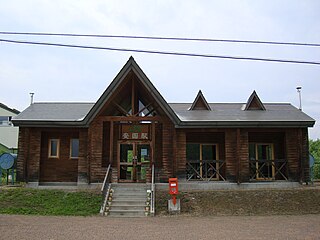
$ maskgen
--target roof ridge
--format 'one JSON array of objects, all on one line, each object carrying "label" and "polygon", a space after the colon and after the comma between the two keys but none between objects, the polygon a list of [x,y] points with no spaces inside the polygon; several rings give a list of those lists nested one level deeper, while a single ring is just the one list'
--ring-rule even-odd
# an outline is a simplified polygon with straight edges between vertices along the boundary
[{"label": "roof ridge", "polygon": [[35,102],[32,104],[95,104],[95,102]]}]

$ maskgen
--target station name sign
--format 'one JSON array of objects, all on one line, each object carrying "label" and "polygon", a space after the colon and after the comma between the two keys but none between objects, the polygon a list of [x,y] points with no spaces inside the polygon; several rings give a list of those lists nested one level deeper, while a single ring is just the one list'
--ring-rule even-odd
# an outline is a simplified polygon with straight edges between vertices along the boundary
[{"label": "station name sign", "polygon": [[147,124],[141,124],[137,125],[121,125],[121,134],[120,138],[124,140],[130,140],[134,139],[141,140],[146,140],[150,139],[150,126]]}]

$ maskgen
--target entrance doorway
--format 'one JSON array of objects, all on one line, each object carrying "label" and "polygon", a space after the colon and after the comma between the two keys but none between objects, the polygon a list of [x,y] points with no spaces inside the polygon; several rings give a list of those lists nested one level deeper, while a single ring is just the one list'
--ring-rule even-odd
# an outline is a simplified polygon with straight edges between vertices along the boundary
[{"label": "entrance doorway", "polygon": [[118,176],[119,182],[146,182],[147,172],[149,171],[151,158],[150,160],[151,155],[150,150],[150,143],[140,142],[122,142],[118,144]]}]

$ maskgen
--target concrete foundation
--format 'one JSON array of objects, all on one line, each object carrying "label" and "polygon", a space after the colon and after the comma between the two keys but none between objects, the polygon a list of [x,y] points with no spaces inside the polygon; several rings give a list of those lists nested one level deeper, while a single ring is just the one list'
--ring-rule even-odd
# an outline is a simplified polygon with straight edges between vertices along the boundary
[{"label": "concrete foundation", "polygon": [[171,214],[176,214],[180,213],[180,199],[176,199],[176,203],[174,206],[173,201],[171,198],[169,201],[168,199],[168,212]]},{"label": "concrete foundation", "polygon": [[[179,191],[199,191],[222,190],[244,190],[267,189],[277,189],[300,188],[304,186],[297,182],[255,182],[236,184],[238,183],[222,182],[193,182],[179,181]],[[71,182],[48,182],[44,183],[34,182],[30,182],[26,184],[26,187],[32,188],[53,189],[97,189],[97,190],[101,189],[102,183],[92,183],[88,184],[81,182]],[[168,183],[156,183],[156,190],[165,190],[169,191]]]},{"label": "concrete foundation", "polygon": [[[226,182],[184,182],[180,181],[179,184],[179,191],[199,191],[222,190],[243,190],[266,189],[279,189],[298,188],[303,186],[298,182],[271,182],[241,183],[241,184]],[[159,190],[169,190],[169,187],[167,183],[157,183],[156,185],[156,189]]]}]

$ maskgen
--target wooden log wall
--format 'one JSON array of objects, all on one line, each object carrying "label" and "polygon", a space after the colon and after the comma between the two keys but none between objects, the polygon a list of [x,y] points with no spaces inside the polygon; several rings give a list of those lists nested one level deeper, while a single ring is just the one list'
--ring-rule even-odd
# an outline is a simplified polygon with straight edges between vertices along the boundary
[{"label": "wooden log wall", "polygon": [[176,132],[176,142],[177,140],[176,148],[177,146],[176,155],[176,166],[175,176],[176,176],[180,179],[186,180],[186,132],[181,129],[177,129]]},{"label": "wooden log wall", "polygon": [[90,182],[103,182],[106,170],[102,166],[103,144],[103,120],[98,117],[97,116],[92,122],[89,127],[88,134],[89,140],[89,144],[88,148],[90,155],[89,172],[90,178]]},{"label": "wooden log wall", "polygon": [[[218,130],[198,129],[175,129],[169,119],[165,119],[162,123],[155,123],[155,153],[156,181],[166,182],[169,177],[177,176],[184,177],[186,162],[186,144],[190,142],[219,143],[219,158],[226,161],[223,173],[227,180],[245,182],[249,181],[250,173],[248,150],[250,142],[269,143],[274,143],[276,159],[288,159],[288,179],[294,181],[308,181],[310,177],[309,168],[308,145],[308,129],[302,129],[222,129]],[[119,126],[115,124],[113,130],[113,149],[108,149],[110,126],[109,122],[104,122],[98,117],[92,123],[88,129],[59,129],[30,128],[20,127],[19,132],[19,150],[17,166],[17,180],[30,182],[47,181],[76,181],[85,183],[90,182],[102,182],[104,177],[108,154],[113,150],[113,167],[116,175],[117,165],[117,144],[119,132]],[[48,149],[48,138],[55,136],[62,139],[59,153],[69,156],[69,138],[79,136],[80,143],[79,160],[64,159],[71,164],[65,167],[68,172],[68,176],[59,170],[47,159]],[[61,131],[66,133],[61,135]],[[55,168],[56,171],[50,170]]]},{"label": "wooden log wall", "polygon": [[155,167],[155,177],[157,182],[160,182],[160,178],[162,171],[163,166],[162,159],[162,153],[163,155],[162,146],[162,136],[162,123],[158,123],[156,124],[155,125],[155,155],[154,163]]},{"label": "wooden log wall", "polygon": [[309,144],[308,129],[300,129],[301,133],[301,143],[302,151],[301,149],[302,167],[302,177],[301,181],[308,182],[310,181],[310,174],[309,155]]},{"label": "wooden log wall", "polygon": [[226,175],[226,179],[230,181],[235,182],[237,181],[238,173],[238,169],[237,146],[237,134],[236,130],[232,129],[227,129],[225,133],[225,147]]},{"label": "wooden log wall", "polygon": [[173,177],[173,171],[174,153],[173,155],[174,149],[174,138],[173,140],[175,130],[174,126],[171,122],[171,121],[165,119],[162,124],[162,168],[159,172],[159,177],[161,182],[167,182],[169,177]]},{"label": "wooden log wall", "polygon": [[249,181],[250,177],[249,155],[248,135],[248,131],[244,129],[237,129],[237,157],[239,162],[238,163],[238,182],[245,182]]},{"label": "wooden log wall", "polygon": [[27,159],[29,155],[29,150],[30,150],[28,142],[29,142],[30,133],[30,129],[25,127],[20,127],[19,129],[18,148],[19,149],[17,161],[17,175],[16,177],[18,182],[20,181],[24,181],[28,182],[27,173],[27,168],[28,170],[27,163]]},{"label": "wooden log wall", "polygon": [[298,135],[298,129],[287,129],[286,134],[286,156],[288,163],[288,175],[289,180],[295,181],[299,181],[300,175],[299,171],[300,167],[300,163],[299,158],[300,160],[300,155]]},{"label": "wooden log wall", "polygon": [[[79,138],[79,132],[71,129],[59,129],[52,131],[41,131],[41,150],[39,149],[41,153],[40,158],[40,182],[77,182],[78,178],[78,158],[72,159],[70,157],[70,142],[71,138]],[[49,146],[49,139],[59,139],[60,143],[59,152],[58,158],[48,158]]]},{"label": "wooden log wall", "polygon": [[88,158],[88,149],[87,151],[88,145],[88,130],[86,129],[81,129],[79,132],[79,149],[78,168],[78,183],[89,183],[89,177]]}]

